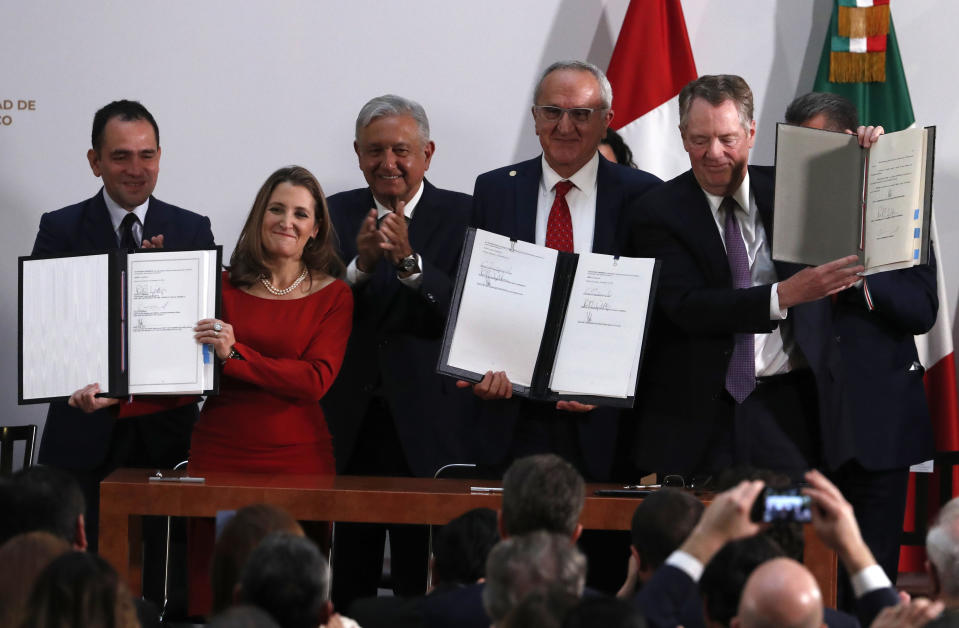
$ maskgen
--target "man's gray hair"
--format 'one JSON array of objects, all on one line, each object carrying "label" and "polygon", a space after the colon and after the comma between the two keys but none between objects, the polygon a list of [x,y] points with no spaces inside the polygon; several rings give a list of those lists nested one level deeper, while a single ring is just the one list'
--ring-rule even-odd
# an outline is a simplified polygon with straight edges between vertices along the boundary
[{"label": "man's gray hair", "polygon": [[748,134],[753,117],[754,104],[752,91],[744,79],[737,75],[704,75],[692,81],[683,87],[679,95],[680,131],[684,134],[688,123],[688,115],[692,105],[696,98],[704,99],[711,105],[715,107],[728,100],[736,105],[740,122],[744,129]]},{"label": "man's gray hair", "polygon": [[553,72],[563,70],[583,71],[591,73],[595,78],[599,86],[602,109],[607,111],[611,108],[613,97],[612,88],[608,79],[605,74],[600,68],[593,64],[588,62],[576,60],[562,60],[553,63],[542,73],[534,91],[533,98],[534,104],[539,104],[539,98],[542,85],[547,76]]},{"label": "man's gray hair", "polygon": [[411,117],[417,122],[420,138],[424,145],[430,141],[430,135],[429,122],[424,107],[417,102],[391,93],[371,99],[362,107],[357,117],[355,131],[355,138],[358,142],[362,130],[375,120],[384,117],[402,115],[407,115]]},{"label": "man's gray hair", "polygon": [[943,595],[953,597],[959,595],[959,498],[952,498],[940,511],[935,524],[928,532],[926,538],[926,546],[927,556],[937,572]]},{"label": "man's gray hair", "polygon": [[494,547],[487,561],[486,572],[486,585],[483,592],[483,606],[494,624],[500,624],[517,604],[531,592],[552,589],[565,591],[577,597],[581,596],[585,584],[586,558],[572,542],[568,536],[543,532],[537,532],[504,540]]},{"label": "man's gray hair", "polygon": [[520,458],[513,462],[503,477],[502,518],[503,528],[508,535],[519,535],[541,530],[563,534],[569,538],[576,529],[585,499],[585,483],[579,472],[569,462],[554,454],[539,454]]}]

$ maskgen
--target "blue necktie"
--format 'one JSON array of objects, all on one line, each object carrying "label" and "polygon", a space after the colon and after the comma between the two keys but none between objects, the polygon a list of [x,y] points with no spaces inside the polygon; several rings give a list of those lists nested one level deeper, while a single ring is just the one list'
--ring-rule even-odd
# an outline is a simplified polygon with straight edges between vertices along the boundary
[{"label": "blue necktie", "polygon": [[[742,403],[756,387],[755,370],[754,335],[750,333],[736,333],[734,349],[727,368],[725,386],[737,403]],[[725,211],[725,227],[724,232],[727,256],[734,288],[739,289],[748,288],[752,286],[748,257],[738,222],[735,215],[738,205],[732,197],[725,197],[719,210]]]}]

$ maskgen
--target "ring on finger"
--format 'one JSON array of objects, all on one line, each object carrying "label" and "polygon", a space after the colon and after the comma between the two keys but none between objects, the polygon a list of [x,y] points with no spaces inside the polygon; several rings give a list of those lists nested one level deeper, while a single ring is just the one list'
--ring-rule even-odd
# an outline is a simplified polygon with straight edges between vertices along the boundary
[{"label": "ring on finger", "polygon": [[218,321],[214,323],[213,328],[214,331],[217,332],[221,331],[223,328],[222,324]]}]

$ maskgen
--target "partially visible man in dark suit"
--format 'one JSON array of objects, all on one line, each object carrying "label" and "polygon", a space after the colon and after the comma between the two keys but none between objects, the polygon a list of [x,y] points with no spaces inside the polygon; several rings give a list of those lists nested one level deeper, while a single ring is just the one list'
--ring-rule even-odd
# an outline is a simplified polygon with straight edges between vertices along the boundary
[{"label": "partially visible man in dark suit", "polygon": [[[86,155],[93,174],[103,180],[103,188],[91,199],[42,215],[32,255],[75,254],[117,248],[162,247],[184,249],[211,248],[214,242],[208,218],[160,201],[152,196],[157,180],[161,153],[157,123],[147,109],[138,102],[119,100],[104,106],[93,117],[92,146]],[[197,417],[197,404],[192,404],[145,416],[116,420],[115,409],[102,409],[88,414],[63,402],[50,403],[38,457],[40,463],[68,470],[81,484],[87,504],[86,529],[90,551],[96,551],[98,536],[99,482],[115,469],[121,467],[170,468],[187,458],[192,427]]]},{"label": "partially visible man in dark suit", "polygon": [[[865,540],[890,579],[895,580],[898,570],[901,534],[905,510],[910,465],[931,459],[934,454],[932,427],[923,384],[924,369],[919,361],[914,336],[925,333],[934,325],[938,312],[937,280],[934,256],[930,256],[930,264],[874,274],[836,295],[833,307],[835,332],[839,343],[848,411],[852,419],[853,439],[853,457],[831,475],[853,507]],[[790,124],[852,134],[858,127],[858,113],[854,104],[840,95],[814,92],[797,98],[786,109],[785,120]]]},{"label": "partially visible man in dark suit", "polygon": [[631,210],[625,255],[658,258],[662,262],[653,320],[637,397],[638,426],[634,445],[635,462],[641,469],[682,473],[714,473],[733,462],[785,472],[795,477],[821,462],[832,470],[850,458],[852,446],[851,428],[841,409],[840,366],[828,296],[854,284],[863,268],[852,255],[812,268],[776,262],[771,259],[773,169],[746,166],[755,135],[752,92],[741,76],[701,76],[680,91],[680,131],[692,168],[646,195]]},{"label": "partially visible man in dark suit", "polygon": [[[625,206],[659,183],[659,179],[646,172],[610,163],[597,150],[613,117],[611,86],[602,71],[592,64],[578,61],[559,61],[546,68],[533,94],[532,117],[543,151],[541,156],[479,175],[474,188],[472,226],[523,241],[574,252],[618,253],[620,218]],[[611,408],[597,408],[574,402],[551,404],[511,399],[511,386],[506,373],[489,373],[474,389],[474,393],[485,400],[479,423],[486,427],[479,444],[483,463],[506,467],[510,461],[529,454],[555,452],[573,463],[589,480],[600,481],[609,478],[617,434],[618,411]]]},{"label": "partially visible man in dark suit", "polygon": [[[341,255],[348,264],[346,279],[355,293],[353,327],[340,375],[322,402],[333,437],[338,472],[345,474],[430,477],[444,464],[466,462],[463,403],[471,402],[469,395],[435,372],[453,282],[468,222],[471,200],[468,195],[436,188],[424,178],[435,149],[425,111],[417,102],[387,94],[365,103],[357,118],[354,148],[368,186],[330,196],[328,200]],[[386,529],[390,531],[391,571],[396,595],[421,595],[426,591],[427,537],[426,526],[339,524],[335,533],[333,602],[345,610],[353,598],[375,595],[381,572]]]}]

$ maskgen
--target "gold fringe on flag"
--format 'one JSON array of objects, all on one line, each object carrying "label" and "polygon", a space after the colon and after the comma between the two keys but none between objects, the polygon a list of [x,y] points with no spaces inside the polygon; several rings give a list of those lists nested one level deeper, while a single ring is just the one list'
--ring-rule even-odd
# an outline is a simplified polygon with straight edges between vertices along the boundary
[{"label": "gold fringe on flag", "polygon": [[829,81],[836,83],[874,82],[885,82],[885,68],[886,62],[885,51],[864,53],[836,52],[830,52],[830,64]]},{"label": "gold fringe on flag", "polygon": [[872,7],[850,7],[840,6],[838,14],[838,34],[843,37],[858,38],[871,37],[879,35],[887,35],[889,30],[889,5],[881,5]]}]

